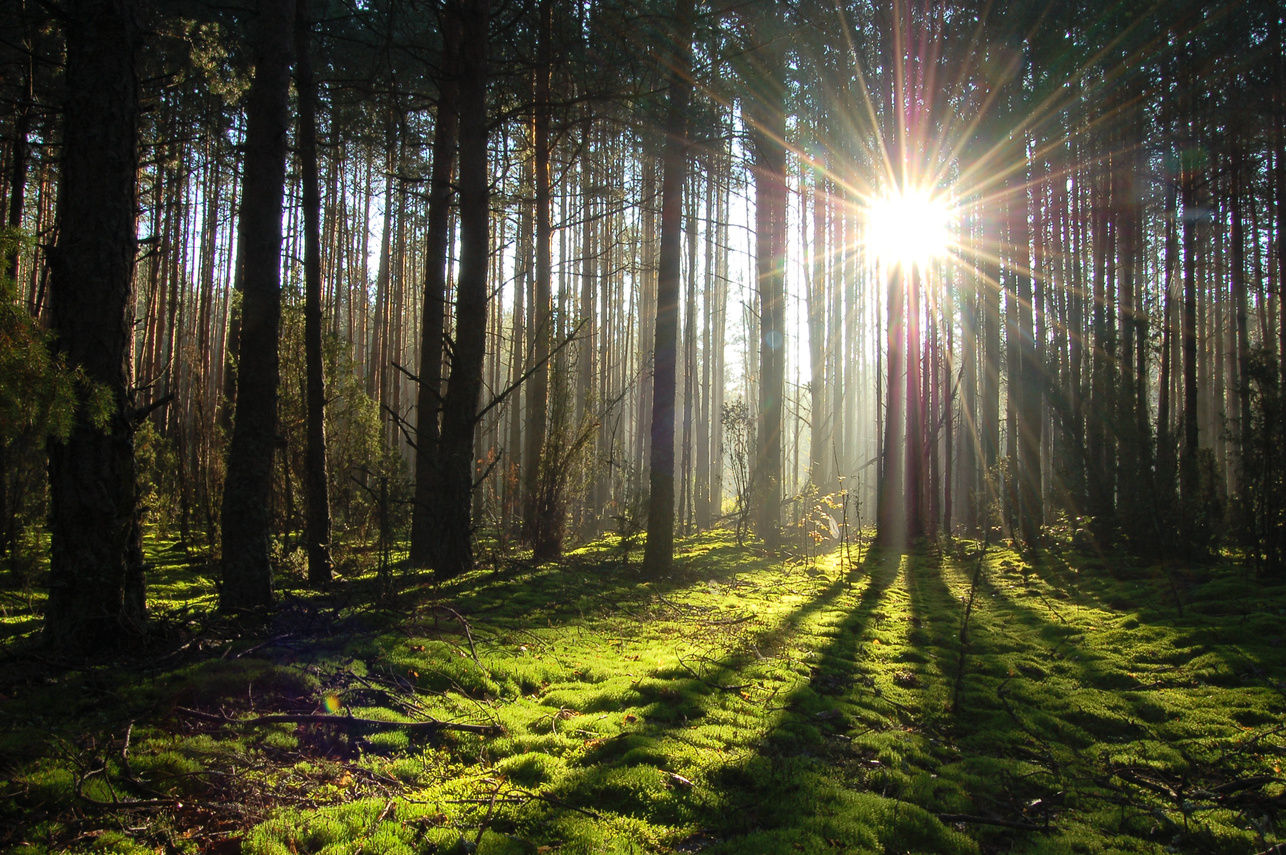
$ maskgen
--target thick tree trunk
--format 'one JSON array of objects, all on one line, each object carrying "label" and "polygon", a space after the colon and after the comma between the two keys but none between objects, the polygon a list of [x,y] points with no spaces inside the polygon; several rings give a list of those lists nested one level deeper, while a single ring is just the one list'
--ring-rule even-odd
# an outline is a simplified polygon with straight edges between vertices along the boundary
[{"label": "thick tree trunk", "polygon": [[669,84],[669,100],[663,161],[660,243],[657,280],[649,476],[650,488],[644,573],[654,578],[669,572],[673,559],[675,517],[675,412],[679,290],[680,286],[682,202],[687,166],[687,115],[691,89],[692,0],[676,0],[674,49]]},{"label": "thick tree trunk", "polygon": [[439,447],[439,468],[441,479],[441,538],[434,570],[442,579],[473,569],[472,495],[474,472],[474,436],[482,385],[488,291],[489,211],[486,94],[490,0],[459,0],[448,5],[448,14],[459,14],[461,23],[459,106],[460,190],[460,261],[455,332],[448,386],[443,402],[442,431]]},{"label": "thick tree trunk", "polygon": [[109,393],[111,405],[104,423],[89,411],[90,387],[78,383],[75,421],[67,440],[49,443],[51,570],[44,639],[52,646],[70,652],[89,653],[120,645],[141,631],[144,618],[143,572],[134,453],[135,416],[132,389],[136,183],[138,148],[138,85],[135,67],[136,26],[134,5],[126,0],[72,0],[66,7],[66,71],[68,95],[64,113],[59,242],[51,253],[51,322],[60,355]]},{"label": "thick tree trunk", "polygon": [[276,410],[279,378],[280,268],[288,119],[288,96],[295,0],[259,0],[255,74],[248,97],[243,188],[238,234],[243,293],[234,427],[229,448],[222,512],[222,545],[223,579],[219,607],[226,611],[266,608],[272,604],[273,573],[269,549],[273,449],[278,445]]},{"label": "thick tree trunk", "polygon": [[414,498],[409,556],[412,564],[431,567],[438,538],[437,523],[441,517],[438,466],[445,312],[447,293],[446,275],[451,203],[458,124],[458,61],[460,25],[457,15],[443,15],[444,58],[434,130],[426,232],[424,285],[416,415],[416,446]]},{"label": "thick tree trunk", "polygon": [[317,89],[313,77],[310,52],[311,22],[308,0],[297,0],[296,21],[296,84],[298,95],[298,154],[301,172],[304,236],[306,404],[306,539],[308,555],[308,580],[311,585],[320,586],[332,580],[332,563],[330,553],[331,521],[329,500],[325,419],[325,395],[322,338],[322,294],[320,244],[320,198],[317,167],[316,118]]}]

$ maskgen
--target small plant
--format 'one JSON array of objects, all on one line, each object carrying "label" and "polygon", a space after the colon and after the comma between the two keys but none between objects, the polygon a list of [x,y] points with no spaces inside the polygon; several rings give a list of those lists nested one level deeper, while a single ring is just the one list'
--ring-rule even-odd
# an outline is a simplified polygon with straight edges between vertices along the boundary
[{"label": "small plant", "polygon": [[751,510],[751,492],[753,485],[751,468],[752,424],[750,413],[745,401],[739,398],[729,402],[724,402],[721,418],[727,463],[732,473],[734,492],[734,505],[731,515],[733,519],[737,544],[742,545],[748,530]]}]

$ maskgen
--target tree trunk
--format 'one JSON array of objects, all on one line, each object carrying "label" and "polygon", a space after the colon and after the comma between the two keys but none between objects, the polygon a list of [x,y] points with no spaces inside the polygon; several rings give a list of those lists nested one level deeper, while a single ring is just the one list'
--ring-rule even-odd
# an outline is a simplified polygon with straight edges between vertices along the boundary
[{"label": "tree trunk", "polygon": [[555,543],[550,533],[556,528],[542,516],[550,511],[541,500],[542,460],[546,438],[549,404],[549,363],[552,335],[552,232],[550,158],[550,85],[551,67],[550,46],[553,0],[539,0],[539,27],[534,92],[533,138],[534,158],[536,256],[535,265],[534,316],[535,326],[531,331],[535,369],[526,386],[528,415],[525,432],[523,526],[524,539],[531,544],[537,560],[554,559],[561,550],[561,536]]},{"label": "tree trunk", "polygon": [[900,267],[887,272],[887,340],[886,355],[887,377],[885,385],[888,399],[882,431],[881,452],[877,499],[877,542],[886,548],[901,549],[907,544],[907,523],[901,501],[904,490],[904,457],[906,449],[898,435],[903,423],[904,403],[902,378],[904,351],[904,277]]},{"label": "tree trunk", "polygon": [[441,551],[433,570],[444,579],[473,569],[471,498],[474,474],[474,432],[481,393],[488,293],[489,215],[486,95],[490,0],[459,0],[448,5],[448,14],[459,14],[461,23],[459,103],[460,193],[460,255],[455,332],[448,386],[443,402],[442,431],[439,447],[439,467],[441,479]]},{"label": "tree trunk", "polygon": [[1248,333],[1248,291],[1245,266],[1244,193],[1245,169],[1245,153],[1239,141],[1233,150],[1231,209],[1232,207],[1231,242],[1231,286],[1234,314],[1236,349],[1236,391],[1237,457],[1232,473],[1238,491],[1244,481],[1246,452],[1252,448],[1253,436],[1250,406],[1250,380],[1249,376],[1250,344]]},{"label": "tree trunk", "polygon": [[272,602],[273,571],[270,561],[270,509],[273,451],[278,443],[276,414],[279,374],[280,276],[282,225],[288,125],[288,97],[295,0],[259,0],[255,74],[248,97],[243,188],[238,234],[243,293],[234,427],[230,444],[222,511],[222,547],[223,579],[219,607],[226,612],[269,607]]},{"label": "tree trunk", "polygon": [[307,511],[305,536],[308,554],[308,581],[313,586],[323,585],[332,579],[332,563],[330,553],[331,521],[329,500],[325,422],[325,395],[322,338],[322,295],[320,241],[320,201],[316,144],[316,114],[317,88],[313,77],[310,49],[312,23],[308,0],[297,0],[296,19],[296,85],[298,96],[298,154],[301,172],[304,233],[306,404],[306,450],[305,469]]},{"label": "tree trunk", "polygon": [[135,57],[137,34],[133,4],[127,0],[71,0],[66,9],[66,75],[68,91],[64,120],[59,240],[51,254],[51,320],[59,352],[69,364],[110,394],[111,408],[104,423],[89,412],[90,386],[78,383],[75,420],[67,440],[49,442],[51,570],[44,638],[54,648],[85,654],[121,645],[140,632],[144,618],[143,570],[134,457],[135,416],[132,389],[136,184],[139,109]]},{"label": "tree trunk", "polygon": [[1183,442],[1180,457],[1180,491],[1184,509],[1184,521],[1188,521],[1194,509],[1197,488],[1199,431],[1198,414],[1197,317],[1195,172],[1192,164],[1186,164],[1181,179],[1181,197],[1183,260],[1183,293],[1181,313],[1181,329],[1183,404]]},{"label": "tree trunk", "polygon": [[687,114],[692,85],[690,77],[693,5],[691,0],[676,0],[674,49],[669,84],[669,99],[663,160],[660,242],[657,283],[649,479],[650,487],[644,572],[654,579],[668,573],[672,566],[674,541],[675,410],[679,291],[680,287],[682,202],[687,166]]},{"label": "tree trunk", "polygon": [[1014,173],[1011,182],[1011,250],[1014,254],[1012,262],[1017,294],[1020,378],[1011,378],[1010,395],[1017,393],[1018,491],[1020,529],[1023,541],[1029,546],[1036,546],[1043,520],[1040,449],[1041,427],[1041,384],[1039,379],[1041,368],[1036,352],[1034,327],[1033,284],[1030,256],[1030,198],[1026,184],[1029,170]]},{"label": "tree trunk", "polygon": [[445,312],[447,293],[446,275],[451,203],[458,124],[458,62],[460,25],[457,15],[443,15],[444,58],[434,129],[426,234],[424,287],[417,403],[415,481],[409,558],[417,566],[432,566],[438,541],[437,522],[441,517],[438,466]]},{"label": "tree trunk", "polygon": [[775,0],[766,0],[767,5],[755,24],[757,45],[751,62],[755,77],[749,110],[752,116],[751,143],[754,161],[756,204],[756,272],[760,312],[759,336],[760,382],[754,468],[755,498],[758,504],[757,529],[768,549],[779,544],[782,489],[782,442],[785,378],[785,300],[784,289],[787,197],[785,140],[786,136],[784,62],[782,49],[774,40],[780,36],[780,9]]}]

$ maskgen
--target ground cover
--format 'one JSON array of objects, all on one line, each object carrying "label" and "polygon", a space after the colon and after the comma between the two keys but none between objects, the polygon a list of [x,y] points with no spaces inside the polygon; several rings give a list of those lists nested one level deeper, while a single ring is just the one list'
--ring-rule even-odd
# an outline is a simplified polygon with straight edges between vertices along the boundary
[{"label": "ground cover", "polygon": [[289,592],[270,621],[234,623],[213,614],[214,580],[169,541],[152,542],[156,640],[149,648],[83,668],[52,661],[30,644],[40,595],[6,590],[0,620],[0,848],[10,851],[337,853],[466,852],[492,853],[1155,852],[1252,853],[1277,851],[1286,799],[1280,766],[1286,749],[1286,586],[1267,585],[1234,566],[1160,569],[1057,549],[1031,556],[971,543],[922,547],[908,556],[857,550],[801,561],[768,557],[718,532],[683,541],[673,578],[644,584],[618,543],[597,543],[554,565],[512,562],[441,585],[403,573],[392,596],[378,598],[376,578],[353,576],[325,595]]}]

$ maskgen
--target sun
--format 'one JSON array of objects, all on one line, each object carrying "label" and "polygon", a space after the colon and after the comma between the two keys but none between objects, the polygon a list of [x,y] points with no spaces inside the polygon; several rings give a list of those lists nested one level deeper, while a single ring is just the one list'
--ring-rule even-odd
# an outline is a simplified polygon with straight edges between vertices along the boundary
[{"label": "sun", "polygon": [[948,250],[952,217],[951,208],[944,199],[934,197],[926,190],[911,190],[880,197],[872,201],[867,212],[867,246],[885,265],[924,268],[935,259],[945,256]]}]

